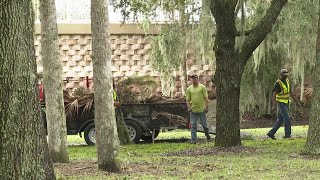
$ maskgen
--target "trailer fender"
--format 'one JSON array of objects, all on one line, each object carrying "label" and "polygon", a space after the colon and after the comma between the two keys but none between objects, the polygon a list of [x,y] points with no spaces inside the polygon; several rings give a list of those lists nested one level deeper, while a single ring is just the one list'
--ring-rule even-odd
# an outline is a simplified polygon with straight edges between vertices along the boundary
[{"label": "trailer fender", "polygon": [[133,121],[137,123],[137,125],[138,123],[141,128],[142,132],[148,131],[147,130],[148,128],[147,127],[143,122],[137,119],[130,117],[124,117],[124,120],[125,122],[129,120],[129,121]]}]

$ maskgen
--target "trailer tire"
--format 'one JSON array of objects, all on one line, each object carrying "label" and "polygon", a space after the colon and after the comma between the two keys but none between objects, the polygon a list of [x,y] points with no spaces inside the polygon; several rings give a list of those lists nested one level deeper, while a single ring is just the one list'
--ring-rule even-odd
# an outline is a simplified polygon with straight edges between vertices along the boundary
[{"label": "trailer tire", "polygon": [[94,123],[90,123],[85,129],[84,132],[84,136],[85,142],[89,145],[95,145],[96,143],[95,125]]},{"label": "trailer tire", "polygon": [[132,142],[137,143],[138,143],[142,135],[142,131],[141,128],[138,123],[130,120],[129,120],[125,121],[125,122],[129,136]]}]

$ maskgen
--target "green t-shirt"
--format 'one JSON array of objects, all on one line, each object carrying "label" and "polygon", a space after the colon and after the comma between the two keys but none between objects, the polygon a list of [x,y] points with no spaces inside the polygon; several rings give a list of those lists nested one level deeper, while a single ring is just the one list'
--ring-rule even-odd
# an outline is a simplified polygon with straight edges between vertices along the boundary
[{"label": "green t-shirt", "polygon": [[203,112],[205,108],[206,104],[206,100],[205,100],[208,96],[207,90],[205,86],[199,83],[198,86],[194,86],[192,85],[187,88],[186,97],[189,102],[190,102],[192,110],[192,112],[199,113],[199,112]]}]

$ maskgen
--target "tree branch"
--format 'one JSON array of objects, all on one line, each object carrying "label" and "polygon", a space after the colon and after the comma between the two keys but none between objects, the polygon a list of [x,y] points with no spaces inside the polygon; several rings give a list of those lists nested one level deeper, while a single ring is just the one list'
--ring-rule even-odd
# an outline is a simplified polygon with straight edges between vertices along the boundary
[{"label": "tree branch", "polygon": [[[248,36],[252,33],[253,29],[249,29],[251,30],[247,30],[243,32],[245,36]],[[237,36],[241,36],[242,35],[240,31],[236,31],[234,35]],[[212,37],[215,37],[216,36],[215,32],[213,35],[212,33]]]},{"label": "tree branch", "polygon": [[238,56],[241,62],[245,64],[253,52],[265,38],[269,32],[271,32],[272,28],[276,21],[282,9],[287,2],[289,0],[272,0],[271,4],[263,18],[260,21],[250,32],[248,36],[246,37],[241,51],[238,49],[236,53],[240,55]]}]

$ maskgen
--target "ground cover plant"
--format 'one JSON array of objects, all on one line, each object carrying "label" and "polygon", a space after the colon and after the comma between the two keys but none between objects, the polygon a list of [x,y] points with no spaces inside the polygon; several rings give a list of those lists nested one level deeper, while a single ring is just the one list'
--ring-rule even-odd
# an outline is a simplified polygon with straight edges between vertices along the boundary
[{"label": "ground cover plant", "polygon": [[281,131],[279,131],[278,140],[273,140],[267,139],[265,135],[269,128],[249,129],[242,131],[243,142],[243,146],[228,148],[223,148],[213,147],[213,142],[207,143],[203,134],[199,133],[200,140],[198,144],[189,144],[189,137],[190,135],[188,131],[172,131],[160,133],[159,137],[154,144],[150,144],[142,142],[137,144],[122,146],[120,152],[120,159],[122,162],[122,172],[118,174],[114,173],[107,173],[98,170],[96,160],[96,148],[92,146],[86,146],[82,139],[75,136],[68,136],[69,148],[71,162],[68,164],[55,164],[55,170],[59,179],[147,179],[293,179],[319,179],[320,162],[318,157],[308,157],[301,154],[303,148],[308,127],[306,126],[293,127],[294,139],[288,140],[281,139]]}]

